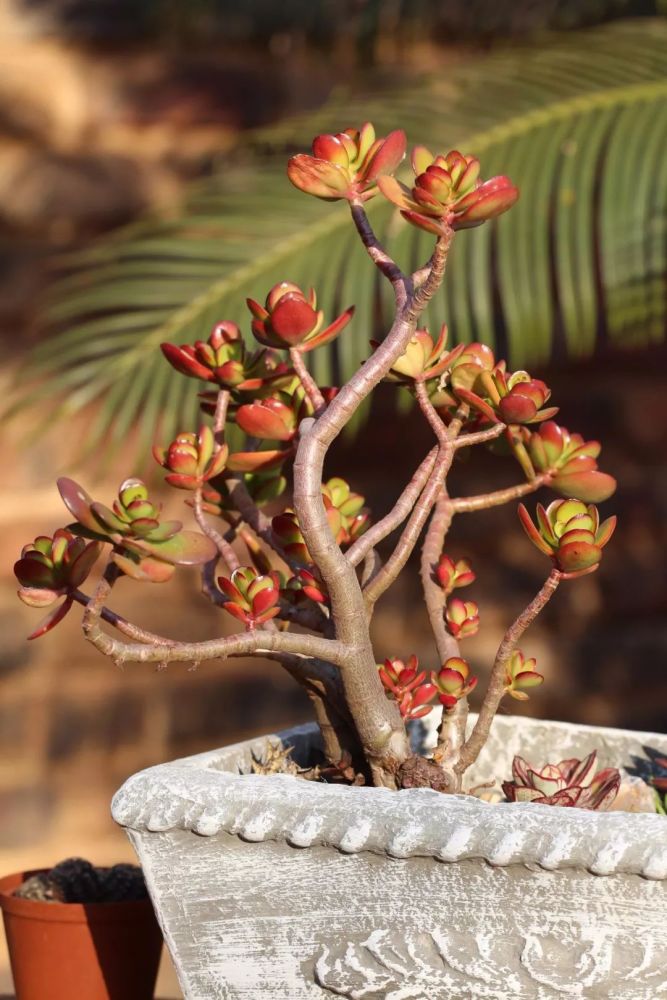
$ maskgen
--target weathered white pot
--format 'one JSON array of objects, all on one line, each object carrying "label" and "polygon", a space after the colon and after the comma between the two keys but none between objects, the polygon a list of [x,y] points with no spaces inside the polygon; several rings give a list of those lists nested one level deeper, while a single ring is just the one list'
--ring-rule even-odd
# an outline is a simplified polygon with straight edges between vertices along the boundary
[{"label": "weathered white pot", "polygon": [[[576,997],[588,1000],[654,1000],[667,995],[667,819],[656,814],[602,813],[529,804],[488,804],[468,796],[445,796],[430,790],[391,791],[310,783],[285,775],[259,776],[243,773],[266,746],[266,738],[152,768],[129,779],[114,799],[113,816],[126,828],[138,854],[187,1000],[314,1000],[334,996],[372,1000],[547,1000]],[[632,764],[647,745],[667,754],[667,736],[500,717],[470,781],[509,775],[512,756],[519,751],[535,764],[598,751],[601,764]],[[314,726],[279,734],[303,761],[317,738]]]}]

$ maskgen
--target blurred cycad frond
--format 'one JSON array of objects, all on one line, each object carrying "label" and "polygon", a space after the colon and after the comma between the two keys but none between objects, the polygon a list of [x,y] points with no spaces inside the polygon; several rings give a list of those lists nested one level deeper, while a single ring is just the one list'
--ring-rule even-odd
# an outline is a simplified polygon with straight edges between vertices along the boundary
[{"label": "blurred cycad frond", "polygon": [[[496,222],[459,235],[455,242],[444,287],[429,307],[428,322],[433,329],[447,319],[454,340],[479,339],[496,346],[514,366],[546,362],[555,356],[583,357],[603,342],[623,345],[647,343],[664,338],[666,318],[667,100],[667,25],[646,19],[561,37],[540,44],[475,58],[420,83],[363,99],[340,92],[318,111],[255,133],[246,155],[230,161],[215,178],[195,187],[177,219],[144,221],[103,240],[68,262],[69,273],[55,285],[48,318],[56,330],[29,356],[29,371],[41,378],[59,415],[69,416],[96,398],[102,401],[87,442],[94,449],[102,438],[120,444],[131,429],[139,432],[138,448],[151,441],[159,424],[162,439],[194,425],[197,411],[190,384],[168,366],[157,347],[162,340],[187,343],[206,336],[214,322],[228,318],[247,328],[246,295],[260,300],[278,279],[314,286],[326,315],[355,302],[358,309],[352,325],[331,349],[313,352],[314,373],[324,385],[348,376],[368,353],[368,340],[387,317],[386,294],[365,258],[344,206],[325,204],[296,192],[285,178],[285,153],[308,147],[312,135],[372,119],[379,134],[401,125],[410,139],[439,151],[454,147],[481,157],[484,177],[506,172],[522,189],[518,205]],[[369,204],[370,220],[407,268],[429,258],[433,238],[403,223],[379,197]],[[17,398],[19,406],[31,400],[30,388]]]}]

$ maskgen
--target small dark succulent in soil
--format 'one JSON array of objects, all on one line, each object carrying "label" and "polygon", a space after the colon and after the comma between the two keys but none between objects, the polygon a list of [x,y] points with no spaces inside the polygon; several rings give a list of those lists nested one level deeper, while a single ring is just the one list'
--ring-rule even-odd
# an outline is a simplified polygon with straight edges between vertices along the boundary
[{"label": "small dark succulent in soil", "polygon": [[13,894],[18,897],[45,902],[76,903],[108,903],[139,900],[148,897],[142,871],[138,866],[127,864],[118,864],[108,868],[97,867],[82,858],[71,858],[63,861],[47,871],[36,874],[25,880]]}]

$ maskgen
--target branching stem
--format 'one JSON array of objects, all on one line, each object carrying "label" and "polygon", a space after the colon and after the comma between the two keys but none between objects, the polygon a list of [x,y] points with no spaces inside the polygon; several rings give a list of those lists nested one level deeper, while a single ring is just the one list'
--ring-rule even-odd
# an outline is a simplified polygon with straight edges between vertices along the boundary
[{"label": "branching stem", "polygon": [[554,594],[563,576],[561,572],[554,568],[536,596],[508,629],[497,651],[488,686],[474,729],[462,750],[456,766],[457,773],[462,774],[477,758],[489,735],[492,722],[506,690],[506,667],[521,637],[543,609]]}]

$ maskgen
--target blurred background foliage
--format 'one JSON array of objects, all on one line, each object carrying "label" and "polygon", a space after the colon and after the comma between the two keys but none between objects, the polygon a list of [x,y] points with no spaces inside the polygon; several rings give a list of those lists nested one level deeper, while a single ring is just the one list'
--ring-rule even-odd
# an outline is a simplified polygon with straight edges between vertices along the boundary
[{"label": "blurred background foliage", "polygon": [[499,3],[492,0],[281,0],[243,0],[189,0],[185,3],[174,0],[35,0],[30,0],[32,7],[49,9],[56,17],[66,36],[91,42],[123,41],[167,38],[178,47],[217,39],[258,46],[269,44],[282,32],[301,34],[308,44],[329,53],[337,43],[351,44],[365,65],[376,56],[376,48],[384,39],[400,37],[402,45],[429,39],[439,44],[462,41],[485,42],[529,37],[538,32],[585,27],[629,16],[644,17],[665,13],[665,0],[514,0],[510,3]]},{"label": "blurred background foliage", "polygon": [[[369,271],[344,207],[327,205],[294,192],[284,176],[287,154],[306,148],[313,135],[371,119],[380,133],[403,125],[411,142],[425,142],[438,150],[458,146],[481,157],[485,176],[507,172],[523,191],[517,207],[499,221],[458,237],[443,291],[429,309],[428,322],[435,329],[447,318],[454,341],[480,339],[495,346],[515,367],[586,356],[611,344],[625,346],[661,341],[666,321],[667,103],[667,21],[657,16],[661,4],[617,2],[420,3],[416,2],[285,3],[247,2],[240,10],[222,0],[181,5],[154,0],[139,8],[134,43],[160,30],[180,41],[217,39],[284,56],[300,47],[341,51],[355,67],[344,86],[334,71],[316,109],[295,109],[275,122],[247,130],[174,205],[59,261],[60,272],[45,313],[51,332],[28,358],[29,375],[48,380],[43,390],[58,417],[70,417],[93,401],[101,402],[86,438],[91,452],[105,439],[117,447],[133,432],[142,451],[158,432],[166,439],[196,421],[196,404],[187,384],[165,364],[156,346],[162,341],[192,342],[222,318],[246,323],[245,295],[261,300],[272,283],[285,279],[315,286],[325,313],[356,303],[355,332],[311,356],[318,379],[327,384],[347,378],[367,353],[367,341],[387,325],[386,289]],[[379,197],[370,206],[371,219],[406,268],[429,257],[432,238],[404,224]],[[103,2],[49,4],[72,37],[100,41],[111,10]],[[645,16],[575,32],[551,31],[617,19],[630,12]],[[121,39],[131,23],[114,6],[115,37]],[[19,390],[19,407],[34,398],[30,379]]]}]

